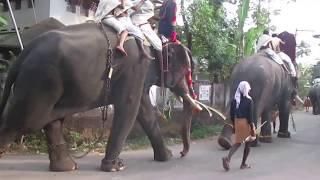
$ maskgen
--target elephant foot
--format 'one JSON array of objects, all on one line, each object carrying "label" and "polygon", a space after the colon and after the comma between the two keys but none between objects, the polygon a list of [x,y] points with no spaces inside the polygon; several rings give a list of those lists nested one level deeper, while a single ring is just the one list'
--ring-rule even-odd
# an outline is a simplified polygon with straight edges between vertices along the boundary
[{"label": "elephant foot", "polygon": [[272,137],[270,136],[259,136],[259,141],[263,143],[272,143]]},{"label": "elephant foot", "polygon": [[78,169],[77,165],[70,156],[68,152],[67,146],[66,144],[62,144],[60,145],[50,145],[49,148],[49,155],[50,163],[49,170],[52,171],[58,172],[71,171]]},{"label": "elephant foot", "polygon": [[226,150],[230,149],[232,145],[232,144],[231,140],[225,137],[221,136],[219,136],[218,141],[219,145],[225,149]]},{"label": "elephant foot", "polygon": [[172,150],[170,150],[166,148],[165,150],[158,153],[159,152],[155,152],[154,155],[154,160],[157,161],[167,161],[171,159],[173,155],[171,151]]},{"label": "elephant foot", "polygon": [[4,155],[6,151],[6,149],[4,148],[0,148],[0,157],[1,159]]},{"label": "elephant foot", "polygon": [[112,172],[123,171],[125,168],[125,166],[122,159],[118,158],[114,160],[108,160],[104,158],[101,163],[100,169],[103,171],[108,172]]},{"label": "elephant foot", "polygon": [[291,136],[290,132],[289,131],[285,132],[280,132],[279,130],[277,137],[280,138],[290,138]]}]

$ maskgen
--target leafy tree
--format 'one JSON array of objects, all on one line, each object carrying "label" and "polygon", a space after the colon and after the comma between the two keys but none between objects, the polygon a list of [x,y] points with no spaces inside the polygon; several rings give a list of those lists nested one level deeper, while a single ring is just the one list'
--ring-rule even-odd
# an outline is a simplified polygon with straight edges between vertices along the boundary
[{"label": "leafy tree", "polygon": [[199,68],[200,72],[208,72],[215,81],[220,81],[225,79],[230,75],[230,70],[235,63],[236,47],[234,39],[235,33],[236,31],[234,22],[230,21],[227,21],[225,17],[226,15],[225,11],[222,6],[218,3],[214,3],[208,0],[199,0],[194,2],[188,9],[186,13],[186,20],[189,24],[190,31],[192,34],[192,50],[193,54],[198,58]]},{"label": "leafy tree", "polygon": [[311,86],[312,78],[313,67],[311,66],[306,66],[300,63],[301,64],[298,64],[299,69],[300,73],[300,76],[298,80],[299,89],[298,90],[300,96],[303,97],[307,96],[310,86]]}]

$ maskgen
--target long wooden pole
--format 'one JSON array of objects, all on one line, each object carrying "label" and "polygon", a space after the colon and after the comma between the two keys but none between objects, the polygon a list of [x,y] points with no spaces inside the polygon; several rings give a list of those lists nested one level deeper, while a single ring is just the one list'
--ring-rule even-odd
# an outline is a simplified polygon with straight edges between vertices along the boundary
[{"label": "long wooden pole", "polygon": [[22,51],[24,48],[20,35],[15,19],[12,9],[11,5],[9,0],[6,0],[8,5],[11,18],[13,23],[15,27],[15,29],[18,39],[21,49]]}]

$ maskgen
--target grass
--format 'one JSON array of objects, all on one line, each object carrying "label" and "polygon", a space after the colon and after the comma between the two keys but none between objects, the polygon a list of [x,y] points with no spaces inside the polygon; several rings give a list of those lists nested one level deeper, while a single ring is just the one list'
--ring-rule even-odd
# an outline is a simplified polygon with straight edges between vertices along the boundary
[{"label": "grass", "polygon": [[[24,143],[19,145],[15,144],[12,145],[10,151],[13,152],[34,153],[38,154],[47,152],[47,147],[44,133],[40,132],[34,133],[29,135],[24,138]],[[84,140],[79,132],[70,131],[68,134],[67,138],[66,138],[71,150],[77,153],[83,152],[87,151],[90,147],[94,147],[94,152],[104,152],[108,141],[97,142],[95,139],[91,140],[87,140],[89,139]],[[191,136],[191,140],[204,139],[216,135],[222,130],[222,126],[218,125],[202,125],[194,124],[192,129]],[[149,148],[151,145],[147,136],[142,136],[144,137],[140,137],[132,139],[128,139],[123,149],[126,150],[133,150]],[[182,142],[181,138],[177,136],[178,137],[170,138],[165,138],[165,143],[168,145],[180,144]]]}]

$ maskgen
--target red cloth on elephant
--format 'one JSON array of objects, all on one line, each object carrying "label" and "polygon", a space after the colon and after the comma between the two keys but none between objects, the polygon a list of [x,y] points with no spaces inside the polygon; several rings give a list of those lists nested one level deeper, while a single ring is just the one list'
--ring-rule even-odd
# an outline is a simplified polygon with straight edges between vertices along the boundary
[{"label": "red cloth on elephant", "polygon": [[290,57],[292,62],[295,62],[296,58],[296,40],[294,35],[286,31],[284,31],[278,35],[278,39],[279,38],[286,44],[280,44],[280,47],[281,51],[282,51]]}]

